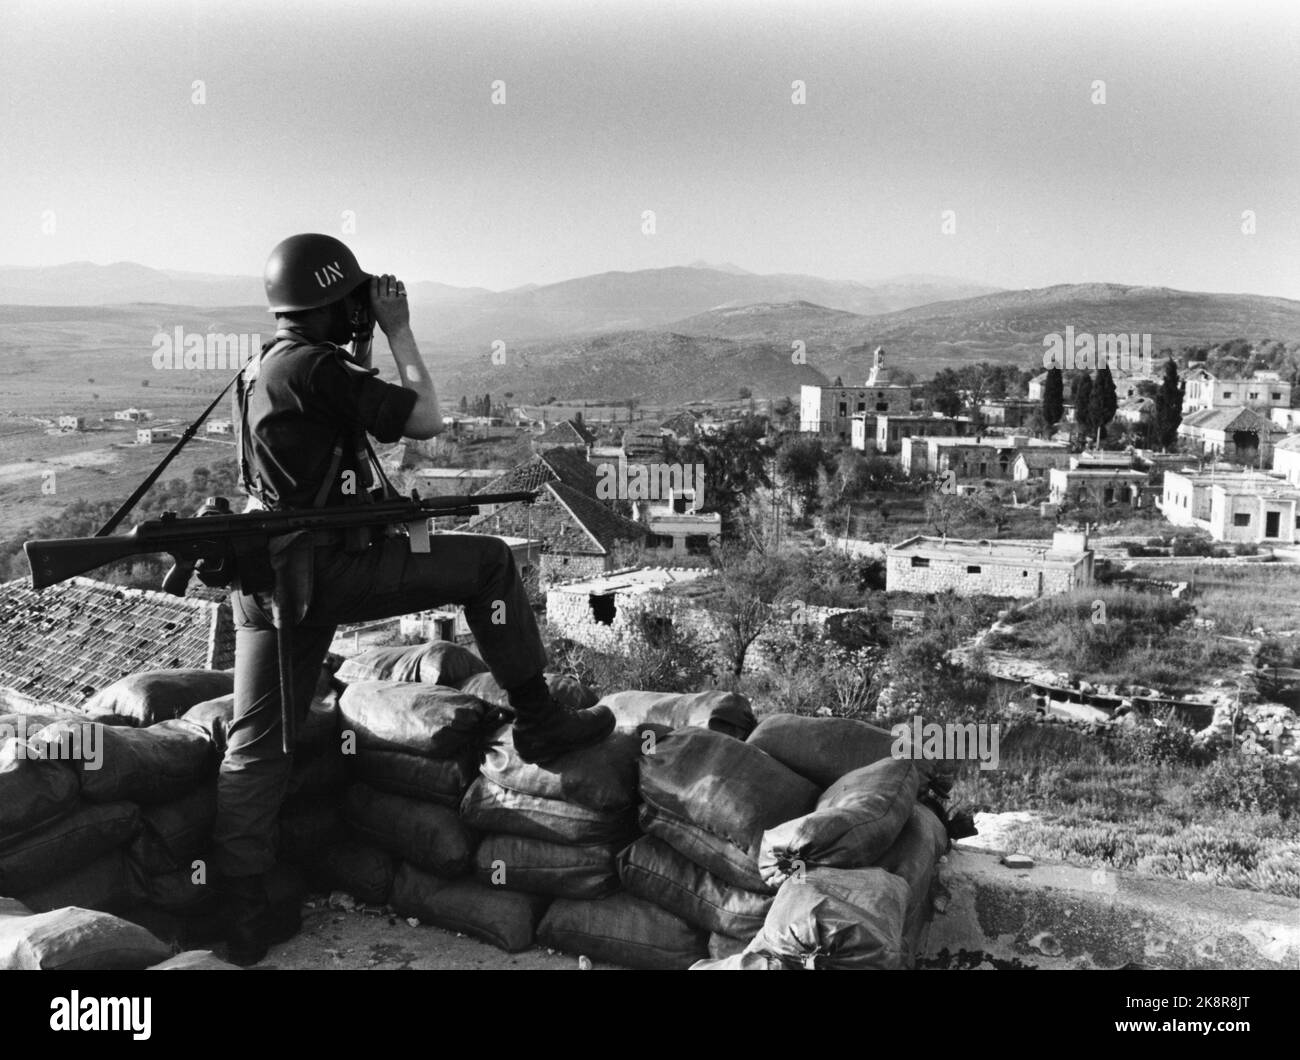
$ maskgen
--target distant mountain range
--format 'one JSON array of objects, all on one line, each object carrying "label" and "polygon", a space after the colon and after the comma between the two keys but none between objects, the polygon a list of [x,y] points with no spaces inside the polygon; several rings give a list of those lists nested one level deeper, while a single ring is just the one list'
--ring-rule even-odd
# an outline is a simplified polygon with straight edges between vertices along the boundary
[{"label": "distant mountain range", "polygon": [[[511,344],[566,335],[656,327],[719,307],[802,300],[859,314],[883,313],[938,301],[994,292],[997,288],[965,281],[931,277],[904,277],[874,286],[798,275],[757,275],[727,263],[717,266],[698,263],[690,266],[603,273],[545,285],[529,285],[501,292],[422,281],[408,284],[415,326],[422,337],[442,347],[490,346],[496,339]],[[256,276],[230,277],[161,270],[126,262],[102,266],[81,262],[51,267],[0,267],[0,305],[85,306],[146,302],[199,307],[264,306],[263,284]]]},{"label": "distant mountain range", "polygon": [[[672,268],[610,273],[500,292],[423,282],[411,284],[414,329],[445,396],[509,392],[519,401],[538,402],[548,397],[665,402],[735,398],[742,386],[759,396],[797,395],[800,384],[864,380],[875,346],[884,346],[889,363],[927,379],[940,369],[981,359],[1030,366],[1042,361],[1044,335],[1065,330],[1152,333],[1154,350],[1235,339],[1300,340],[1300,301],[1266,296],[1204,293],[1111,284],[1064,285],[1032,290],[991,290],[958,280],[912,275],[872,286],[803,276],[759,276],[729,264],[700,264]],[[0,316],[0,374],[18,371],[39,377],[53,353],[92,368],[111,356],[147,357],[154,330],[181,325],[199,330],[272,332],[273,320],[263,307],[261,285],[255,278],[162,272],[126,263],[104,266],[76,263],[48,269],[0,268]]]}]

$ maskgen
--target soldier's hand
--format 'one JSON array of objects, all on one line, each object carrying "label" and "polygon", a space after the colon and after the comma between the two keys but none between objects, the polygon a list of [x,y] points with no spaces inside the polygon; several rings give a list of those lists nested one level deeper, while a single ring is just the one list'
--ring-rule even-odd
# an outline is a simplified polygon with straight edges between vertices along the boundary
[{"label": "soldier's hand", "polygon": [[373,314],[376,322],[385,335],[390,335],[394,332],[409,327],[409,308],[404,284],[392,275],[372,276],[370,283],[370,298]]}]

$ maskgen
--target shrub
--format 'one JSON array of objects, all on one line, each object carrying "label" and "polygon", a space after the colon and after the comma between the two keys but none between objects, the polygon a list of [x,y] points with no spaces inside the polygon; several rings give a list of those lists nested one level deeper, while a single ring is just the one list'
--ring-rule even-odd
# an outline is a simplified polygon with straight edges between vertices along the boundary
[{"label": "shrub", "polygon": [[1206,769],[1194,788],[1196,797],[1211,805],[1224,809],[1260,813],[1277,813],[1283,818],[1289,817],[1300,808],[1300,772],[1282,760],[1266,755],[1233,754],[1221,757]]},{"label": "shrub", "polygon": [[1128,757],[1135,761],[1151,763],[1157,765],[1187,765],[1204,764],[1211,756],[1211,752],[1196,742],[1192,733],[1177,722],[1168,722],[1163,725],[1140,724],[1134,728],[1123,730],[1122,746]]}]

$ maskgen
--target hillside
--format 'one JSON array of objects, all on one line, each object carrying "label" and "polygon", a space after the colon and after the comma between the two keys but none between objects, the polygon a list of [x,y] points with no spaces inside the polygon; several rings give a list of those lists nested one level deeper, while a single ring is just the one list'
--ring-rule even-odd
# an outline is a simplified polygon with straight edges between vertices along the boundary
[{"label": "hillside", "polygon": [[748,387],[756,397],[797,395],[800,384],[825,385],[828,379],[813,367],[791,363],[789,346],[769,343],[742,343],[718,338],[694,337],[666,332],[630,331],[531,345],[507,355],[507,364],[495,367],[487,355],[434,374],[443,395],[451,399],[463,394],[511,392],[513,401],[540,402],[550,397],[604,399],[617,403],[627,400],[675,405],[689,400],[734,399],[740,387]]},{"label": "hillside", "polygon": [[892,365],[909,369],[923,379],[941,369],[979,360],[1025,364],[1042,361],[1044,335],[1073,326],[1077,332],[1151,332],[1153,350],[1233,339],[1300,339],[1300,302],[1275,297],[1187,292],[1166,288],[1087,284],[1004,292],[922,306],[876,316],[861,316],[803,303],[715,309],[671,324],[672,331],[695,336],[719,336],[743,342],[765,335],[768,341],[804,340],[811,361],[828,376],[857,380],[867,369],[871,349],[883,344]]}]

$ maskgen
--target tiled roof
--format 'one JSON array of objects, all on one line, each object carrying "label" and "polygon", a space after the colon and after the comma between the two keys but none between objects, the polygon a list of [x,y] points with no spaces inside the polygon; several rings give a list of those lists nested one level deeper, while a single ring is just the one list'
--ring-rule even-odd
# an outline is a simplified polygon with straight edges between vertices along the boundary
[{"label": "tiled roof", "polygon": [[157,591],[133,589],[81,577],[35,592],[23,578],[0,585],[0,705],[8,698],[33,704],[77,708],[96,692],[124,676],[141,670],[175,668],[230,669],[234,659],[234,631],[228,601],[181,598]]},{"label": "tiled roof", "polygon": [[1245,407],[1231,407],[1225,408],[1200,410],[1183,417],[1181,427],[1193,427],[1204,430],[1254,430],[1263,428],[1272,431],[1280,430],[1270,420]]},{"label": "tiled roof", "polygon": [[567,419],[557,423],[545,432],[538,440],[539,444],[550,445],[589,445],[595,443],[596,435],[584,425],[572,419]]},{"label": "tiled roof", "polygon": [[671,431],[677,435],[688,435],[694,433],[697,421],[695,416],[691,412],[683,411],[675,414],[662,421],[661,427]]},{"label": "tiled roof", "polygon": [[477,494],[491,492],[505,492],[537,489],[549,482],[559,481],[570,487],[594,496],[596,490],[597,472],[584,455],[562,447],[556,447],[545,451],[518,465],[473,491]]},{"label": "tiled roof", "polygon": [[634,540],[645,538],[647,527],[618,515],[593,498],[559,482],[546,483],[536,502],[530,506],[520,502],[503,506],[492,513],[475,517],[462,528],[469,532],[530,536],[544,540],[543,552],[606,555],[618,540]]}]

